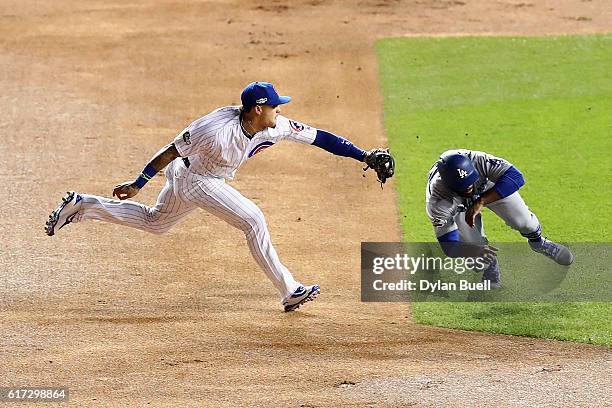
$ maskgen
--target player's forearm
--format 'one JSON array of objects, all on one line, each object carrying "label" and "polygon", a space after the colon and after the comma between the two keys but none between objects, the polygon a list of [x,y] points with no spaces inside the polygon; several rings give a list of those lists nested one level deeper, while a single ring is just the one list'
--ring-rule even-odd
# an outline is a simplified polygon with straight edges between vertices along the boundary
[{"label": "player's forearm", "polygon": [[173,160],[180,156],[174,144],[170,144],[163,147],[151,160],[145,167],[134,183],[136,187],[141,188],[158,172],[164,168]]},{"label": "player's forearm", "polygon": [[318,129],[315,140],[312,144],[325,150],[333,154],[345,157],[351,157],[359,161],[363,161],[366,155],[365,151],[359,148],[346,139],[323,130]]},{"label": "player's forearm", "polygon": [[174,144],[172,143],[166,146],[165,146],[153,157],[149,163],[153,167],[158,171],[160,171],[168,165],[171,161],[180,156]]},{"label": "player's forearm", "polygon": [[502,198],[498,192],[497,193],[496,189],[493,188],[483,194],[479,199],[482,203],[483,206],[487,206],[486,205],[494,202]]}]

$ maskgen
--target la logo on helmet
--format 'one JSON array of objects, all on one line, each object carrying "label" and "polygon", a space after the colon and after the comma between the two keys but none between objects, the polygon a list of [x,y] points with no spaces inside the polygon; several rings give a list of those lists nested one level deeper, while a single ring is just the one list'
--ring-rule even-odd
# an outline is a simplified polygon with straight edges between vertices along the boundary
[{"label": "la logo on helmet", "polygon": [[462,179],[466,177],[468,175],[467,171],[466,171],[462,169],[457,169],[458,173],[459,173],[459,177]]}]

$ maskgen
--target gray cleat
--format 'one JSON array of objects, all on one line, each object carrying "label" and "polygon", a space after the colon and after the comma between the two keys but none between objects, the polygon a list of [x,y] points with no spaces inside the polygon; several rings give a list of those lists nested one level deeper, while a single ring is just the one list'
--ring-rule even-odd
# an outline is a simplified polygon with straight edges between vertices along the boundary
[{"label": "gray cleat", "polygon": [[542,240],[538,242],[528,241],[531,249],[548,257],[552,259],[557,263],[561,265],[568,265],[572,264],[574,260],[574,256],[570,250],[566,247],[562,245],[549,240],[546,238],[542,238]]},{"label": "gray cleat", "polygon": [[500,288],[500,269],[497,260],[496,260],[488,266],[483,272],[482,281],[490,281],[490,289],[496,289]]}]

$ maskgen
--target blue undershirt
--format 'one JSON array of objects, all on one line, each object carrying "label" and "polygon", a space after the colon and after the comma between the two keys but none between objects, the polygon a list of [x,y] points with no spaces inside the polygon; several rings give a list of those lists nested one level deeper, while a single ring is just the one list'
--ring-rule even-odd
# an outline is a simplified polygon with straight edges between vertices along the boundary
[{"label": "blue undershirt", "polygon": [[437,238],[439,242],[459,242],[459,240],[460,234],[458,228],[454,230],[449,232]]},{"label": "blue undershirt", "polygon": [[354,159],[362,162],[366,154],[365,151],[355,146],[348,140],[323,130],[318,129],[317,132],[316,137],[312,145],[319,147],[335,155],[354,158]]},{"label": "blue undershirt", "polygon": [[449,232],[437,238],[445,254],[450,257],[460,257],[460,247],[452,244],[460,242],[460,234],[458,229]]}]

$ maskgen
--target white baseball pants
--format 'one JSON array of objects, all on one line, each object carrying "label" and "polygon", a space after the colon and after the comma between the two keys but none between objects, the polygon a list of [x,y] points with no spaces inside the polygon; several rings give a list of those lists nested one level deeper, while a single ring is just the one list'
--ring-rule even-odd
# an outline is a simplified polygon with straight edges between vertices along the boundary
[{"label": "white baseball pants", "polygon": [[[524,235],[538,231],[540,227],[539,219],[530,211],[519,192],[516,192],[500,200],[494,202],[486,206],[504,221],[510,227],[518,231]],[[460,234],[460,240],[464,242],[482,242],[486,236],[484,230],[481,215],[477,216],[474,228],[471,228],[465,221],[465,212],[460,212],[455,217],[455,221],[458,227]]]},{"label": "white baseball pants", "polygon": [[73,221],[95,220],[104,221],[136,228],[150,233],[161,234],[169,230],[194,209],[201,208],[215,215],[244,232],[251,253],[257,263],[261,267],[280,293],[282,299],[291,295],[300,285],[293,277],[289,270],[281,263],[272,243],[263,213],[253,202],[242,195],[235,189],[226,183],[224,179],[192,173],[183,163],[179,157],[169,164],[165,171],[167,181],[160,193],[155,206],[151,207],[132,201],[121,201],[93,195],[82,194],[82,208]]}]

